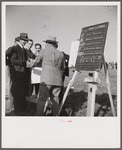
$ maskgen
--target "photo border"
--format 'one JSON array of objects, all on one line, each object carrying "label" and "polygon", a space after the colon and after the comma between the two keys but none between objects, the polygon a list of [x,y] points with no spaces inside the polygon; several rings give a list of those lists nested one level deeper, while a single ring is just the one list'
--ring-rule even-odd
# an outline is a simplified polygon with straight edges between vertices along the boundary
[{"label": "photo border", "polygon": [[[3,32],[3,28],[4,22],[2,19],[2,34],[1,32],[2,36],[1,35],[2,39],[2,45],[1,43],[2,47],[2,53],[1,51],[2,55],[1,53],[2,58],[2,62],[1,67],[2,65],[1,69],[2,67],[2,80],[1,84],[2,83],[2,88],[0,89],[5,89],[5,84],[3,82],[4,82],[3,79],[3,74],[4,76],[3,72],[3,68],[5,68],[5,62],[4,55],[5,57],[5,52],[3,52],[3,49],[5,49],[5,40],[3,40],[3,38],[5,35]],[[5,110],[3,111],[2,112],[3,105],[5,109],[5,106],[3,102],[3,99],[1,103],[2,103],[1,107],[2,105],[1,110],[1,117],[2,115],[1,119],[2,117],[1,122],[2,122],[2,126],[1,130],[3,127],[3,123],[6,119],[4,118],[3,114],[5,114]],[[120,57],[119,57],[121,53],[120,50],[117,55],[118,59],[119,58],[118,62],[119,61],[118,67],[119,69],[117,70],[117,74],[120,75],[120,71],[121,70],[120,67],[121,69],[120,62]],[[117,82],[119,83],[118,85],[117,83],[119,90],[117,91],[117,95],[120,95],[121,92],[120,91],[121,87],[120,76],[119,77]],[[121,109],[118,107],[120,109],[117,109],[117,114],[118,114],[117,118],[120,118],[120,113]],[[2,94],[2,99],[5,98],[5,91],[2,91],[1,96]],[[119,34],[118,32],[118,38],[120,38],[120,26],[118,30]],[[58,123],[58,124],[60,127],[59,123],[62,124],[60,121],[61,117],[58,119],[55,120],[58,121],[59,121]],[[119,39],[119,44],[117,44],[117,46],[118,48],[116,49],[120,49],[120,41]],[[68,120],[65,118],[67,118],[67,117],[63,117],[61,118]],[[68,118],[69,121],[69,119],[73,120],[73,119],[69,117]],[[120,99],[119,102],[117,105],[120,105]],[[10,118],[9,120],[11,123],[10,119],[12,119],[10,116],[9,118]],[[12,2],[7,2],[7,4],[10,3]],[[2,18],[3,16],[3,11],[2,12]],[[76,117],[74,120],[76,121]],[[3,130],[1,133],[3,134]],[[24,3],[25,5],[25,2],[21,2]],[[120,16],[117,17],[120,18]],[[22,119],[25,120],[25,118]],[[90,118],[89,118],[90,120],[92,119]],[[67,124],[64,125],[67,126]],[[120,120],[115,120],[118,121]],[[2,146],[2,141],[1,144]],[[31,3],[30,1],[29,3]],[[87,3],[86,1],[85,3]],[[3,9],[3,7],[1,8]],[[78,118],[80,118],[79,116]],[[74,3],[73,4],[74,6]],[[106,118],[105,119],[106,121]]]}]

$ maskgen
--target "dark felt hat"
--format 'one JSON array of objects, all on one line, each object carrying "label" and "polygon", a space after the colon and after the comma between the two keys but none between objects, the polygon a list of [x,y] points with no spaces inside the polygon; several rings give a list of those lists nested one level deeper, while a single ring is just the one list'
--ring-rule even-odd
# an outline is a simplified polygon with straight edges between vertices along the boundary
[{"label": "dark felt hat", "polygon": [[26,33],[20,33],[20,37],[19,38],[23,40],[28,41],[29,39],[28,38],[28,34]]},{"label": "dark felt hat", "polygon": [[43,42],[55,44],[59,42],[56,41],[56,37],[48,36],[48,38],[46,39],[47,40]]}]

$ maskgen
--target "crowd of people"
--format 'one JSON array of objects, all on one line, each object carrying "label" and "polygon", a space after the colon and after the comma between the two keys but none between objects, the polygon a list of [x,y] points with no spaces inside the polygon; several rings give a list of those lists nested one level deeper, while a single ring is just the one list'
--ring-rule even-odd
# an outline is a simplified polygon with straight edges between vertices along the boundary
[{"label": "crowd of people", "polygon": [[[112,69],[110,70],[116,69],[117,71],[117,62],[113,63],[115,62],[111,62],[107,63],[106,61],[106,68],[108,69]],[[102,61],[101,65],[101,69],[102,69],[104,64],[103,63]]]},{"label": "crowd of people", "polygon": [[[6,66],[8,67],[8,71],[10,80],[10,97],[11,107],[14,106],[14,115],[17,116],[27,116],[28,114],[27,105],[27,101],[32,95],[34,88],[35,90],[36,98],[37,100],[37,104],[35,116],[43,116],[47,115],[46,110],[46,106],[50,105],[52,117],[53,116],[57,116],[58,114],[60,104],[63,97],[63,88],[64,84],[65,76],[69,76],[68,63],[69,59],[69,55],[68,55],[63,52],[58,50],[58,42],[55,37],[50,36],[44,41],[42,42],[45,42],[45,47],[43,50],[40,43],[35,43],[35,46],[33,40],[29,38],[27,33],[20,33],[19,37],[15,38],[15,44],[6,50]],[[34,44],[36,53],[33,53],[31,49]],[[38,75],[34,75],[34,74],[34,73]]]}]

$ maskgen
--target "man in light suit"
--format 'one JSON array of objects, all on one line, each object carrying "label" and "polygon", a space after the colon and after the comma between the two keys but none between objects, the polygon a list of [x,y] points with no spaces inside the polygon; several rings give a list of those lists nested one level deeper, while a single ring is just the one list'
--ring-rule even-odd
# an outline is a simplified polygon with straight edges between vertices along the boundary
[{"label": "man in light suit", "polygon": [[44,116],[44,107],[47,99],[50,98],[51,101],[53,105],[52,112],[53,116],[57,116],[58,115],[59,107],[59,96],[61,89],[61,88],[63,85],[63,81],[62,77],[65,67],[64,57],[63,53],[56,49],[56,45],[58,42],[56,41],[56,37],[53,37],[49,36],[47,40],[43,42],[46,42],[45,49],[42,49],[38,56],[37,57],[35,61],[35,65],[36,64],[42,60],[42,65],[41,82],[40,87],[39,98],[37,104],[37,110],[36,115],[39,116]]}]

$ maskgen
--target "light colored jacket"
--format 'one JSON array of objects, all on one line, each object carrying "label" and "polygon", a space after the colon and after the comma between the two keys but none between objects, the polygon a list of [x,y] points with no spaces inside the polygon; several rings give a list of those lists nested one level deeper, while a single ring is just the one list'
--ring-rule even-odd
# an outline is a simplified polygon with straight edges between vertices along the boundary
[{"label": "light colored jacket", "polygon": [[42,61],[42,67],[41,80],[41,84],[42,82],[45,83],[46,85],[50,85],[63,86],[63,82],[62,78],[63,72],[65,68],[65,64],[64,57],[63,53],[58,50],[54,48],[48,48],[46,49],[42,49],[38,56],[37,57],[35,63],[35,65],[41,61]]}]

